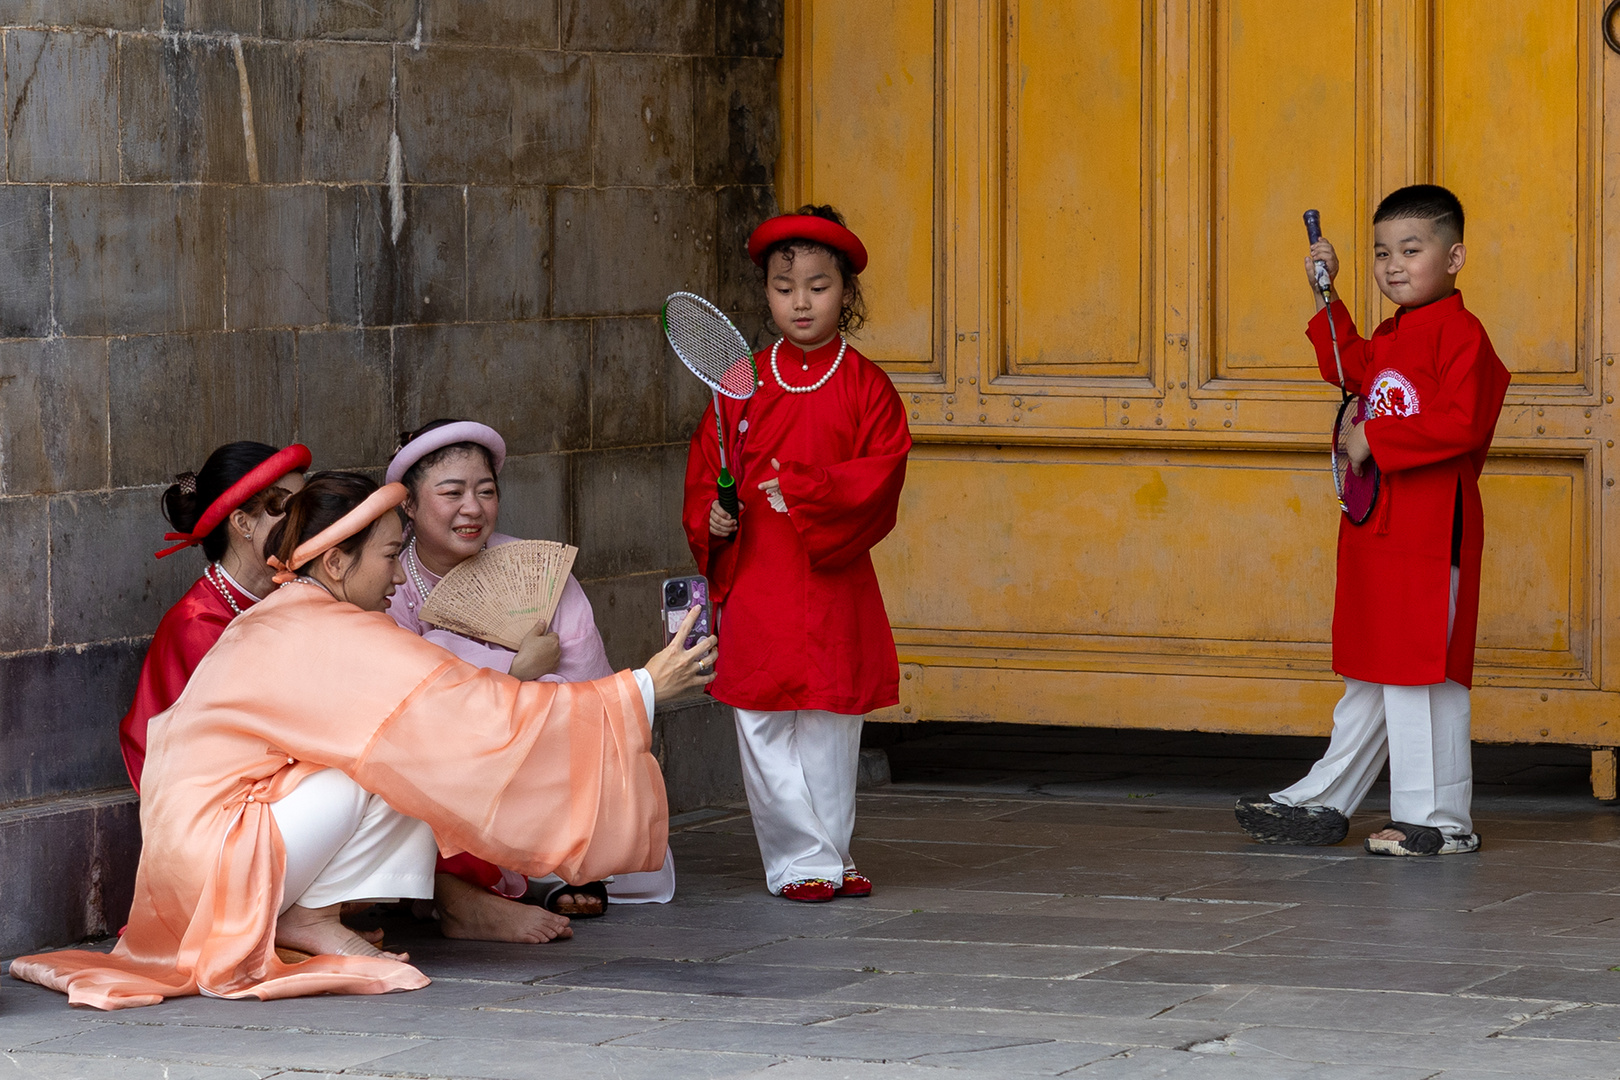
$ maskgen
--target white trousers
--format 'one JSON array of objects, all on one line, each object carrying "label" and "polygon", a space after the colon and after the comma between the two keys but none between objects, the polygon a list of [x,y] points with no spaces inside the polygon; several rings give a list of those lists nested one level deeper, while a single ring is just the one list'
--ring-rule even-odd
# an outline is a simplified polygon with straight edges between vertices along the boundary
[{"label": "white trousers", "polygon": [[296,904],[310,909],[347,901],[432,898],[438,849],[429,825],[395,811],[379,796],[367,792],[339,769],[326,769],[306,777],[290,794],[270,806],[287,851],[282,913]]},{"label": "white trousers", "polygon": [[760,711],[737,708],[735,712],[743,777],[754,829],[765,867],[768,888],[774,895],[794,881],[818,878],[840,883],[844,872],[855,868],[849,854],[856,807],[856,786],[863,717],[818,710]]},{"label": "white trousers", "polygon": [[[1285,805],[1317,804],[1329,806],[1351,816],[1360,805],[1387,759],[1391,769],[1391,820],[1436,828],[1447,836],[1471,834],[1471,708],[1469,690],[1454,681],[1416,686],[1380,684],[1345,678],[1345,693],[1334,710],[1334,725],[1327,753],[1300,782],[1271,796]],[[1459,570],[1453,567],[1447,633],[1448,645],[1455,614]]]}]

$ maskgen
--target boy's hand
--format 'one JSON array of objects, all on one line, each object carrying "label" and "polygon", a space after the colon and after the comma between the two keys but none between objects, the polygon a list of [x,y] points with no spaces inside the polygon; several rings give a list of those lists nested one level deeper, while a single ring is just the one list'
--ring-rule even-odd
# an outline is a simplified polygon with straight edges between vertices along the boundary
[{"label": "boy's hand", "polygon": [[709,528],[711,535],[720,538],[729,538],[737,529],[739,520],[726,512],[716,499],[711,505],[709,520]]},{"label": "boy's hand", "polygon": [[1370,443],[1364,433],[1364,422],[1354,425],[1346,443],[1346,450],[1353,473],[1358,476],[1362,475],[1364,465],[1371,457]]},{"label": "boy's hand", "polygon": [[[1335,280],[1340,268],[1336,253],[1332,245],[1325,238],[1312,245],[1305,261],[1305,266],[1308,282],[1317,301],[1318,310],[1324,305],[1322,298],[1320,285],[1317,278],[1316,264],[1320,261],[1326,269],[1330,283]],[[1332,294],[1337,298],[1336,289]]]}]

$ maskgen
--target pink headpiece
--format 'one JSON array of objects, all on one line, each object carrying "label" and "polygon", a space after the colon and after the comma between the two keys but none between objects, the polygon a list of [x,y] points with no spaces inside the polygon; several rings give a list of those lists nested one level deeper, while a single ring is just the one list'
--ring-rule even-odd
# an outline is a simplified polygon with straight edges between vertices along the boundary
[{"label": "pink headpiece", "polygon": [[386,471],[386,481],[391,484],[401,481],[407,471],[425,456],[452,444],[468,442],[485,447],[492,454],[495,474],[500,474],[506,455],[506,445],[499,433],[487,425],[470,421],[460,421],[441,426],[424,433],[403,446],[395,453]]},{"label": "pink headpiece", "polygon": [[272,578],[278,585],[297,579],[297,569],[318,558],[327,551],[358,533],[402,503],[406,498],[407,490],[402,484],[391,482],[373,492],[357,506],[324,530],[298,545],[289,564],[274,556],[269,557],[266,562],[278,572]]}]

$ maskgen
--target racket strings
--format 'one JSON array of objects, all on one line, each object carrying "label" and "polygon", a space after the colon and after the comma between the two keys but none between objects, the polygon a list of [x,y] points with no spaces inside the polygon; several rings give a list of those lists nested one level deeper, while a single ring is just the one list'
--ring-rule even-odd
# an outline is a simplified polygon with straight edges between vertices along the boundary
[{"label": "racket strings", "polygon": [[725,316],[697,298],[688,300],[679,295],[671,298],[664,311],[665,330],[672,347],[685,365],[710,386],[733,398],[747,398],[756,390],[757,376],[751,349]]}]

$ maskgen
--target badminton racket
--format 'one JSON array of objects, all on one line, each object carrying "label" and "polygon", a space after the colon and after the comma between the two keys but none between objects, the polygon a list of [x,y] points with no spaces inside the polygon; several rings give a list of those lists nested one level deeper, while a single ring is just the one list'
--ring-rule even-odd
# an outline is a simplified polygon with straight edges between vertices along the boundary
[{"label": "badminton racket", "polygon": [[754,394],[758,382],[757,369],[748,343],[724,314],[704,298],[688,292],[675,292],[668,297],[662,311],[661,320],[666,337],[681,362],[712,390],[720,463],[717,485],[718,501],[725,512],[735,518],[738,514],[738,494],[735,480],[729,471],[726,434],[721,411],[721,396],[744,401]]},{"label": "badminton racket", "polygon": [[[1351,392],[1346,385],[1335,324],[1332,313],[1331,279],[1323,262],[1318,259],[1315,263],[1316,284],[1328,308],[1328,325],[1342,399],[1333,427],[1330,458],[1336,495],[1342,510],[1353,525],[1361,525],[1370,517],[1380,491],[1380,472],[1370,457],[1363,465],[1359,474],[1352,468],[1346,446],[1355,426],[1367,420],[1365,399]],[[1305,212],[1304,220],[1309,240],[1313,245],[1321,239],[1320,213],[1313,209]]]}]

